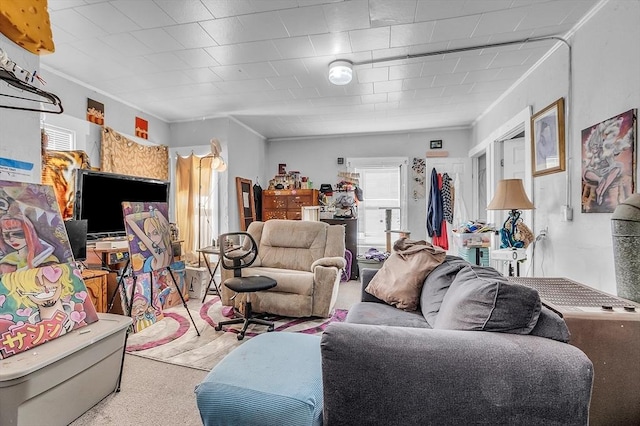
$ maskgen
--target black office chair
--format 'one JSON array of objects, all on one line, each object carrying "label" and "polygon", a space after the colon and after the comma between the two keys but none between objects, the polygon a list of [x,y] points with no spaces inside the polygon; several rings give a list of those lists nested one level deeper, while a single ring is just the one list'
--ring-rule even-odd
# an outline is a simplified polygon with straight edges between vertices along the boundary
[{"label": "black office chair", "polygon": [[215,330],[220,331],[224,325],[243,323],[243,326],[237,337],[238,341],[243,339],[249,324],[259,324],[268,326],[269,332],[274,330],[274,323],[254,316],[252,312],[250,296],[252,292],[266,290],[274,287],[278,284],[274,279],[263,276],[253,276],[243,277],[240,269],[252,266],[258,255],[258,249],[257,244],[252,236],[245,232],[233,232],[219,235],[221,265],[225,269],[234,271],[234,277],[223,281],[225,286],[236,293],[235,297],[241,293],[246,293],[244,304],[244,316],[220,322],[215,326]]}]

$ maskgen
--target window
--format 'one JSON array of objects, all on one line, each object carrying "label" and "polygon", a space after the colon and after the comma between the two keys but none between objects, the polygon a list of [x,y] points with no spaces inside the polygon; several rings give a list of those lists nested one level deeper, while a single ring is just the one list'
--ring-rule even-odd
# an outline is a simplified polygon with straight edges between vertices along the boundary
[{"label": "window", "polygon": [[44,130],[48,137],[48,142],[47,149],[66,151],[74,150],[76,145],[76,135],[74,131],[45,123],[43,125]]},{"label": "window", "polygon": [[[386,250],[386,226],[387,214],[391,216],[390,230],[400,230],[405,228],[407,223],[407,168],[408,160],[404,158],[352,158],[347,160],[347,164],[350,170],[360,175],[360,187],[363,191],[363,199],[358,208],[358,239],[359,253],[364,253],[370,248],[375,248],[381,251]],[[398,236],[392,236],[392,242]]]}]

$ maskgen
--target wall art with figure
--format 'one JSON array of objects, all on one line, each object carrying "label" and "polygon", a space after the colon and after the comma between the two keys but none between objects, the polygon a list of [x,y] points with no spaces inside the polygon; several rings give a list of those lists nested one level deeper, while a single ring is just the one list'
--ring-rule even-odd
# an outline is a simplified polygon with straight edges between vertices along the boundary
[{"label": "wall art with figure", "polygon": [[65,263],[5,273],[0,280],[0,359],[25,351],[96,321],[98,317],[79,270],[74,263]]},{"label": "wall art with figure", "polygon": [[168,204],[163,202],[122,202],[123,214],[128,241],[132,271],[134,275],[168,268],[173,261],[170,225],[168,219]]},{"label": "wall art with figure", "polygon": [[610,213],[614,211],[617,205],[634,193],[636,182],[635,143],[637,128],[637,109],[632,109],[587,128],[581,131],[582,153],[582,213]]},{"label": "wall art with figure", "polygon": [[8,357],[53,339],[74,329],[96,321],[98,317],[81,275],[75,264],[69,240],[54,191],[53,186],[0,180],[0,358]]},{"label": "wall art with figure", "polygon": [[152,273],[144,273],[134,276],[130,276],[123,279],[123,285],[119,286],[123,312],[131,317],[133,321],[133,332],[138,332],[154,324],[158,321],[164,318],[158,291],[157,288],[152,291]]}]

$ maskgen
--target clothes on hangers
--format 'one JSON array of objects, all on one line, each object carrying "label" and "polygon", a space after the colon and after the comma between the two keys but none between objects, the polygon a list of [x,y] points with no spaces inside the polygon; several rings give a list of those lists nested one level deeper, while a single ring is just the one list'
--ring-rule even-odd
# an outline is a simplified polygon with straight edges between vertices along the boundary
[{"label": "clothes on hangers", "polygon": [[[447,251],[449,246],[448,241],[447,222],[444,218],[444,213],[441,218],[440,225],[440,233],[436,234],[432,238],[432,244],[442,248]],[[437,174],[437,182],[438,188],[442,194],[443,188],[443,177],[441,174]],[[440,200],[442,201],[442,195]]]},{"label": "clothes on hangers", "polygon": [[256,179],[256,183],[253,186],[255,211],[256,221],[262,221],[262,189],[258,181]]},{"label": "clothes on hangers", "polygon": [[438,181],[438,174],[435,168],[433,168],[431,174],[431,183],[428,206],[427,213],[427,229],[429,237],[440,236],[443,217],[442,204],[442,195]]},{"label": "clothes on hangers", "polygon": [[453,208],[452,191],[451,187],[452,183],[452,180],[446,171],[442,176],[442,188],[441,190],[442,194],[443,208],[443,216],[444,220],[451,224],[453,223]]}]

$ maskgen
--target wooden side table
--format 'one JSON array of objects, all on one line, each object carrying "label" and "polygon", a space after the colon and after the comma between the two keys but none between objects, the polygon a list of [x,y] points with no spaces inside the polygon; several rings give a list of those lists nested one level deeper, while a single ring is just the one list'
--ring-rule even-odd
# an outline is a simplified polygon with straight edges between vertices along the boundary
[{"label": "wooden side table", "polygon": [[100,270],[83,269],[82,275],[89,294],[93,302],[97,312],[106,313],[107,311],[107,281],[108,271]]}]

